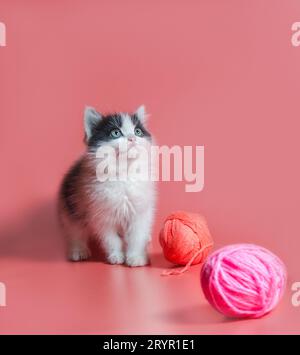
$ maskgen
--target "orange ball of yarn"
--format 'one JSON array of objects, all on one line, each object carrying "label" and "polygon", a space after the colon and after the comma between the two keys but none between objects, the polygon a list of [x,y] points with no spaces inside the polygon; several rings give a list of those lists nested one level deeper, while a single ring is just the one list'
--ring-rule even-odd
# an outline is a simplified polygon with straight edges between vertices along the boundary
[{"label": "orange ball of yarn", "polygon": [[178,211],[168,216],[160,233],[159,238],[161,246],[162,246],[164,255],[167,260],[177,265],[185,265],[186,267],[204,262],[213,246],[213,241],[207,226],[205,218],[200,214]]}]

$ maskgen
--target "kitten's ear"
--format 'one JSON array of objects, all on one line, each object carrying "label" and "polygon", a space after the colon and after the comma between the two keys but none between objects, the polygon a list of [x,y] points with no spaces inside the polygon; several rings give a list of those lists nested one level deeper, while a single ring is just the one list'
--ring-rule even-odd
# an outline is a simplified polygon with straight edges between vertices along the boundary
[{"label": "kitten's ear", "polygon": [[88,105],[85,109],[84,114],[84,119],[85,139],[86,143],[92,135],[93,133],[93,131],[96,126],[100,121],[102,118],[101,114],[96,111],[93,107],[88,107]]},{"label": "kitten's ear", "polygon": [[147,120],[148,114],[146,112],[145,107],[146,106],[142,105],[135,111],[135,114],[141,122],[141,123],[145,124]]}]

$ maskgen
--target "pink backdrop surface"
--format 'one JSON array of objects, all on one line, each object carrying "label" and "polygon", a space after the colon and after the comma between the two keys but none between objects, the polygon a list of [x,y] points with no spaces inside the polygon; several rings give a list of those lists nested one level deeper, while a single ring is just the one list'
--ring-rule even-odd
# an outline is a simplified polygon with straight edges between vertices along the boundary
[{"label": "pink backdrop surface", "polygon": [[[7,286],[7,307],[0,307],[0,333],[239,333],[300,332],[300,308],[293,307],[291,300],[291,284],[300,280],[300,229],[299,212],[300,198],[299,137],[300,47],[291,46],[291,25],[300,19],[300,1],[266,0],[262,1],[228,0],[166,0],[160,1],[130,0],[79,0],[43,1],[0,0],[0,20],[7,26],[7,47],[0,47],[0,157],[1,161],[0,210],[0,280]],[[56,193],[63,174],[83,150],[82,112],[85,105],[95,105],[100,111],[136,109],[143,102],[151,114],[149,125],[158,142],[169,145],[205,145],[205,189],[198,193],[185,193],[184,183],[172,182],[159,183],[159,197],[151,250],[152,266],[135,269],[107,265],[97,260],[79,264],[66,262],[55,214]],[[188,273],[178,277],[161,278],[159,273],[170,264],[163,259],[158,242],[158,232],[166,215],[177,209],[204,213],[206,217],[217,248],[230,243],[251,242],[269,248],[286,262],[289,275],[288,287],[284,299],[274,312],[259,320],[234,321],[226,319],[207,304],[200,288],[199,278],[200,266],[196,266]]]}]

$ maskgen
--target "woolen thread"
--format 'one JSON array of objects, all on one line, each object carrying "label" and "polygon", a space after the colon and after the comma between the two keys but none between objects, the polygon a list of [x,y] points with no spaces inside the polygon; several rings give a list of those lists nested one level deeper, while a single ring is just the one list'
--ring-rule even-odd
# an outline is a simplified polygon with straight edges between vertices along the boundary
[{"label": "woolen thread", "polygon": [[173,213],[167,217],[161,230],[159,238],[165,258],[169,261],[177,265],[184,265],[187,267],[179,272],[170,272],[164,273],[169,275],[182,273],[188,269],[190,265],[198,264],[204,262],[213,246],[213,242],[204,217],[200,214],[181,211]]},{"label": "woolen thread", "polygon": [[282,296],[284,292],[286,284],[286,269],[282,261],[278,257],[268,250],[262,247],[251,244],[235,244],[219,249],[209,256],[203,266],[201,273],[201,283],[204,294],[209,303],[217,310],[228,317],[241,318],[258,318],[263,316],[275,308]]}]

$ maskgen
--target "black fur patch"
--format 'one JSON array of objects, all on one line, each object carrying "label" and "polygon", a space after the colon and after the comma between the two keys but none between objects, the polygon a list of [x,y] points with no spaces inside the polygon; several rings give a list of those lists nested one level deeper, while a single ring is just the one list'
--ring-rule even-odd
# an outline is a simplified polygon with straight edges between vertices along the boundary
[{"label": "black fur patch", "polygon": [[112,115],[103,116],[103,117],[100,122],[96,125],[93,131],[92,135],[87,143],[89,147],[93,147],[98,146],[100,142],[105,142],[115,139],[110,136],[111,131],[116,128],[121,129],[122,125],[122,118],[120,114],[110,114]]},{"label": "black fur patch", "polygon": [[133,124],[136,125],[137,125],[138,122],[140,122],[138,116],[136,114],[132,114],[134,115],[131,115],[131,119]]}]

